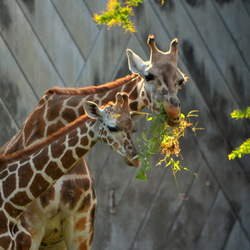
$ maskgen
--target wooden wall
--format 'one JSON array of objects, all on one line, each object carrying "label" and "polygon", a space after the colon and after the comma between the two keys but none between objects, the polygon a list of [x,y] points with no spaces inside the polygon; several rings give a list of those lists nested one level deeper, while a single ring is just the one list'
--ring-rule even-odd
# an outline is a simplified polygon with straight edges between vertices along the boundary
[{"label": "wooden wall", "polygon": [[[235,250],[250,249],[250,157],[246,156],[240,160],[228,161],[227,154],[245,139],[250,137],[250,120],[235,121],[230,118],[230,112],[237,108],[243,108],[250,105],[250,0],[167,0],[162,7],[159,0],[147,0],[137,8],[133,20],[139,32],[133,35],[126,33],[119,27],[108,30],[103,26],[96,26],[92,19],[93,13],[105,10],[106,0],[0,0],[0,145],[4,144],[15,134],[46,89],[55,86],[67,86],[78,87],[96,85],[110,81],[129,73],[125,51],[126,47],[132,49],[144,59],[148,60],[149,52],[146,42],[148,34],[155,34],[156,41],[160,49],[167,51],[172,38],[179,37],[179,68],[191,78],[178,94],[184,113],[196,109],[200,111],[198,121],[200,127],[204,127],[205,131],[197,131],[196,136],[190,131],[182,141],[182,165],[199,174],[197,179],[191,172],[182,171],[178,175],[177,187],[170,168],[156,167],[152,169],[148,182],[135,179],[137,169],[127,167],[121,158],[99,143],[87,156],[93,174],[98,197],[98,208],[93,249],[120,250],[147,250],[220,249]],[[109,210],[111,189],[115,195],[116,214],[111,214]],[[145,120],[140,123],[138,135],[145,124]],[[180,201],[179,193],[185,194],[185,199]],[[97,160],[96,153],[100,156]]]}]

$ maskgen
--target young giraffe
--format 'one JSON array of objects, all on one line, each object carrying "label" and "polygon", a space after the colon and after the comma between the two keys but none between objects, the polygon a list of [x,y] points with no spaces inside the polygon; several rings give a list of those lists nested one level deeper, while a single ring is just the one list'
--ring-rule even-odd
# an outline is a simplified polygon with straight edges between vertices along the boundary
[{"label": "young giraffe", "polygon": [[[177,97],[177,92],[181,85],[186,81],[186,77],[177,67],[178,50],[177,49],[178,40],[176,38],[171,42],[169,51],[165,53],[159,50],[155,44],[154,38],[151,34],[148,39],[148,44],[151,50],[150,60],[145,62],[131,50],[127,50],[130,71],[136,73],[108,84],[102,86],[77,89],[50,89],[40,101],[27,120],[17,135],[0,150],[0,153],[7,154],[27,146],[38,141],[52,133],[83,114],[82,103],[83,100],[91,100],[100,105],[114,99],[115,95],[118,91],[123,91],[129,93],[130,109],[141,111],[146,105],[154,112],[158,113],[160,111],[158,103],[163,102],[165,110],[169,115],[171,124],[179,123],[180,103]],[[79,185],[92,179],[85,161],[81,160],[67,175],[65,175],[51,188],[25,211],[21,218],[26,226],[26,230],[32,233],[34,248],[35,250],[40,244],[46,248],[58,241],[57,247],[64,240],[67,246],[77,236],[82,233],[82,242],[87,242],[90,247],[93,236],[93,223],[87,223],[80,228],[78,222],[85,223],[86,217],[85,210],[81,215],[80,210],[72,200]],[[91,181],[90,189],[92,193],[91,200],[88,205],[91,212],[96,205],[96,198],[93,186],[93,182]],[[85,189],[83,193],[78,193],[79,196],[85,196]],[[81,249],[76,245],[73,249]],[[43,217],[43,223],[38,222]]]},{"label": "young giraffe", "polygon": [[[25,149],[12,154],[0,157],[0,247],[4,249],[29,249],[31,245],[31,237],[23,231],[19,218],[29,204],[36,199],[62,176],[67,172],[95,145],[98,140],[102,141],[125,158],[126,162],[137,167],[140,161],[132,159],[137,153],[132,140],[132,133],[135,129],[134,122],[143,116],[137,112],[129,112],[128,99],[127,94],[122,94],[118,93],[116,97],[116,103],[108,105],[101,109],[93,102],[83,102],[85,111],[88,116],[84,115],[41,142]],[[75,202],[83,204],[88,203],[91,194],[87,194],[84,198],[84,202],[77,196]],[[88,190],[90,183],[85,182],[84,188]],[[69,245],[67,249],[73,249],[74,245]],[[84,250],[84,245],[80,247]],[[80,207],[84,210],[86,208]]]}]

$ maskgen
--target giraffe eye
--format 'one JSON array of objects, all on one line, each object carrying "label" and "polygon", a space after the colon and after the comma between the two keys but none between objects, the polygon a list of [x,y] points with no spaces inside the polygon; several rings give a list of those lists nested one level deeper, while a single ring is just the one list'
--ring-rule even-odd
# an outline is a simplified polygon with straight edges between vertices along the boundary
[{"label": "giraffe eye", "polygon": [[109,126],[107,126],[110,132],[119,132],[120,129],[116,126],[117,127],[113,127],[108,125]]},{"label": "giraffe eye", "polygon": [[184,83],[184,79],[182,79],[178,81],[178,85],[180,86]]},{"label": "giraffe eye", "polygon": [[155,76],[153,74],[149,73],[146,75],[145,74],[145,78],[147,82],[155,79]]}]

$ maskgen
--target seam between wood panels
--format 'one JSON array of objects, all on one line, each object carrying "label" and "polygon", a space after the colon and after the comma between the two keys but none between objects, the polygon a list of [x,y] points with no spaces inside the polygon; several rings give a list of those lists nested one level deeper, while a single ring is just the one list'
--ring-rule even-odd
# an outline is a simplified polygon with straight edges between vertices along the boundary
[{"label": "seam between wood panels", "polygon": [[[89,58],[92,53],[94,50],[100,35],[101,35],[102,30],[100,30],[97,35],[92,47],[89,51],[89,54],[83,67],[82,66],[82,70],[81,70],[77,79],[77,83],[76,81],[75,86],[79,86],[79,81],[82,76],[84,69],[87,67]],[[90,82],[91,86],[96,86],[97,83],[91,83]]]},{"label": "seam between wood panels", "polygon": [[237,221],[237,219],[235,219],[235,220],[232,227],[231,228],[228,234],[227,235],[227,236],[224,243],[222,247],[222,249],[226,249],[226,247],[227,245],[233,230],[236,225]]},{"label": "seam between wood panels", "polygon": [[245,0],[243,0],[241,1],[245,8],[245,9],[249,16],[250,16],[250,4],[249,6],[249,10],[247,6],[246,8],[246,5]]},{"label": "seam between wood panels", "polygon": [[231,210],[235,217],[239,222],[241,228],[249,242],[250,242],[250,234],[248,237],[248,233],[244,226],[242,224],[241,219],[238,214],[235,210],[233,206],[232,207],[232,203],[229,198],[223,187],[221,185],[218,179],[206,158],[204,152],[203,154],[203,150],[199,147],[198,146],[197,140],[195,139],[197,146],[197,147],[199,150],[206,163],[206,164],[212,175],[218,185],[219,189],[223,194],[231,209]]},{"label": "seam between wood panels", "polygon": [[250,71],[250,67],[249,67],[248,63],[245,58],[236,41],[236,40],[232,34],[232,33],[228,27],[225,21],[224,20],[224,19],[218,9],[218,8],[214,2],[215,1],[211,1],[220,19],[232,40],[235,46],[238,51],[238,52],[240,55],[248,70],[249,71]]},{"label": "seam between wood panels", "polygon": [[24,77],[27,83],[31,89],[36,99],[39,100],[39,98],[30,82],[27,77],[21,66],[15,56],[8,44],[1,32],[0,33],[1,37],[9,51],[12,56],[13,59],[18,67],[20,71]]},{"label": "seam between wood panels", "polygon": [[159,183],[158,187],[156,188],[155,195],[152,197],[154,197],[150,206],[149,207],[149,208],[145,214],[136,233],[135,234],[134,238],[133,239],[131,244],[128,249],[131,250],[135,249],[134,248],[134,245],[138,236],[142,230],[142,229],[144,226],[147,220],[147,219],[149,216],[150,211],[151,211],[160,192],[159,186],[160,187],[164,179],[167,172],[166,170],[162,176],[161,181]]},{"label": "seam between wood panels", "polygon": [[52,5],[61,21],[62,22],[70,37],[72,41],[76,47],[84,62],[82,67],[79,72],[78,76],[76,78],[74,83],[74,87],[78,87],[77,84],[83,71],[84,67],[87,62],[79,47],[70,31],[68,28],[68,27],[64,21],[64,20],[60,14],[60,13],[54,3],[53,0],[50,0]]},{"label": "seam between wood panels", "polygon": [[189,18],[191,22],[199,37],[203,43],[211,59],[218,71],[224,81],[226,86],[231,94],[234,98],[235,104],[236,102],[239,107],[241,106],[239,102],[237,97],[236,99],[231,88],[228,83],[228,82],[220,68],[219,65],[213,55],[213,54],[210,50],[201,33],[196,24],[196,23],[192,17],[192,16],[189,12],[186,6],[183,2],[183,0],[180,0],[181,3]]},{"label": "seam between wood panels", "polygon": [[28,18],[23,10],[23,8],[20,3],[15,0],[16,4],[18,5],[20,10],[23,14],[33,33],[40,45],[46,55],[52,66],[59,78],[62,82],[65,87],[67,86],[61,75],[53,62],[53,61],[48,52],[44,46],[42,42],[34,28]]},{"label": "seam between wood panels", "polygon": [[[116,79],[114,79],[115,77],[115,73],[118,72],[119,69],[117,68],[120,66],[124,52],[126,55],[126,50],[129,43],[129,40],[130,42],[132,36],[130,36],[127,40],[127,41],[123,48],[122,47],[122,52],[120,57],[119,58],[119,59],[116,64],[116,68],[115,66],[114,69],[111,75],[114,80]],[[120,77],[119,75],[118,79]]]},{"label": "seam between wood panels", "polygon": [[4,105],[4,106],[7,111],[7,112],[13,120],[17,129],[18,130],[19,130],[21,126],[20,127],[16,119],[16,118],[12,113],[6,104],[5,100],[0,95],[0,99],[1,101]]}]

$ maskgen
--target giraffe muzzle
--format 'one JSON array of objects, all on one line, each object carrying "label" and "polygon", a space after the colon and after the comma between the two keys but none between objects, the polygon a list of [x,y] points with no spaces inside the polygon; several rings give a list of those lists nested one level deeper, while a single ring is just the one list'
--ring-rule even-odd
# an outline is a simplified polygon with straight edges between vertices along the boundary
[{"label": "giraffe muzzle", "polygon": [[139,167],[140,161],[137,157],[137,159],[129,158],[125,157],[127,158],[124,158],[126,163],[128,164],[126,165],[137,167]]},{"label": "giraffe muzzle", "polygon": [[169,118],[168,125],[172,126],[176,126],[177,125],[181,122],[180,112],[181,108],[180,110],[180,105],[169,105],[168,102],[164,102],[163,104],[165,112],[168,114]]}]

